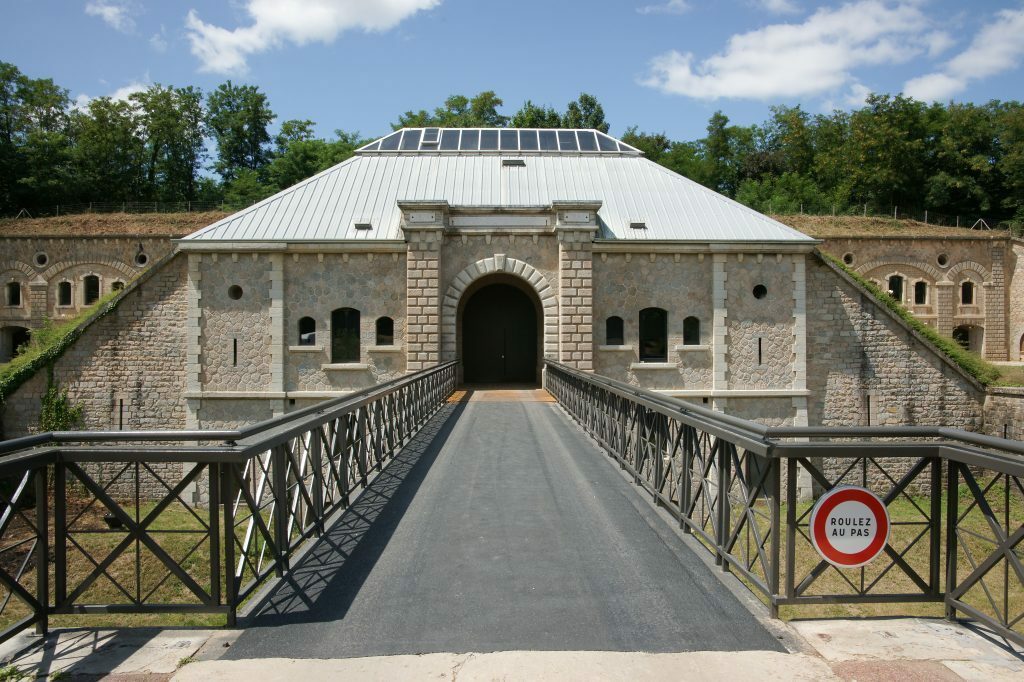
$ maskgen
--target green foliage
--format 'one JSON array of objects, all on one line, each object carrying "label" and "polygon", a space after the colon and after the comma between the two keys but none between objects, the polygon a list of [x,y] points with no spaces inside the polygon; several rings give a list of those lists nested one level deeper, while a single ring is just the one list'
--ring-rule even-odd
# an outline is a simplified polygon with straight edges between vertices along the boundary
[{"label": "green foliage", "polygon": [[483,91],[471,99],[461,95],[451,95],[445,101],[443,106],[435,108],[433,114],[421,109],[417,112],[408,111],[399,116],[399,121],[391,126],[396,130],[405,127],[425,127],[429,126],[448,127],[504,127],[507,123],[509,118],[498,113],[497,109],[503,105],[503,101],[492,91]]},{"label": "green foliage", "polygon": [[69,321],[56,325],[49,321],[33,332],[30,342],[24,347],[21,353],[8,362],[0,365],[0,401],[4,400],[41,368],[50,364],[62,355],[67,348],[79,337],[87,321],[104,316],[114,309],[118,292],[113,292],[106,295],[94,304]]},{"label": "green foliage", "polygon": [[213,167],[224,180],[230,182],[244,169],[260,171],[269,160],[269,146],[270,138],[268,127],[275,117],[269,105],[266,95],[259,91],[258,87],[250,85],[235,85],[229,80],[210,93],[207,99],[207,109],[206,122],[217,144],[217,158]]},{"label": "green foliage", "polygon": [[17,682],[20,680],[30,677],[28,673],[17,668],[16,666],[9,664],[0,668],[0,682]]},{"label": "green foliage", "polygon": [[510,126],[516,128],[558,128],[562,126],[562,118],[556,110],[548,106],[540,106],[533,104],[531,100],[526,100],[522,107],[511,117]]},{"label": "green foliage", "polygon": [[581,93],[577,100],[570,102],[565,113],[562,118],[562,127],[569,128],[579,128],[594,129],[608,133],[609,125],[605,120],[603,108],[595,97],[586,93]]},{"label": "green foliage", "polygon": [[880,303],[895,314],[907,325],[933,345],[963,370],[983,385],[994,384],[1000,377],[1000,369],[963,348],[953,339],[943,336],[911,314],[896,300],[873,283],[865,279],[847,267],[842,262],[828,254],[821,253],[822,257],[837,268],[841,270],[865,289]]},{"label": "green foliage", "polygon": [[39,422],[40,432],[65,431],[80,429],[84,424],[84,410],[83,406],[72,403],[69,398],[67,388],[62,391],[52,382],[52,367],[49,374],[50,384],[41,399],[41,408]]}]

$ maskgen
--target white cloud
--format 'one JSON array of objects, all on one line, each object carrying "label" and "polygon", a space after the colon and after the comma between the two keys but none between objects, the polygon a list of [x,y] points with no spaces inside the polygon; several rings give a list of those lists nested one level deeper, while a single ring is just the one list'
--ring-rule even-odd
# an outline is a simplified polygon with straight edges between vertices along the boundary
[{"label": "white cloud", "polygon": [[776,14],[791,14],[800,12],[800,6],[790,0],[755,0],[754,4],[764,10]]},{"label": "white cloud", "polygon": [[129,4],[124,0],[90,0],[85,7],[85,14],[98,17],[114,29],[128,34],[134,30],[135,24]]},{"label": "white cloud", "polygon": [[209,24],[201,20],[195,10],[189,11],[186,21],[192,53],[201,60],[201,71],[221,73],[238,73],[247,70],[247,56],[280,46],[285,41],[301,45],[312,42],[330,43],[342,32],[348,30],[381,31],[388,30],[415,13],[436,7],[442,0],[298,0],[245,0],[246,9],[252,20],[252,25],[229,29]]},{"label": "white cloud", "polygon": [[935,41],[932,23],[922,12],[916,0],[893,3],[876,0],[860,0],[835,8],[821,8],[801,23],[778,23],[731,37],[723,50],[699,62],[692,53],[668,52],[653,58],[648,76],[640,83],[667,93],[683,95],[698,99],[739,98],[766,100],[784,97],[816,96],[835,92],[857,81],[852,71],[858,67],[901,63],[927,51]]},{"label": "white cloud", "polygon": [[995,19],[984,26],[974,38],[970,46],[945,63],[940,70],[909,80],[904,86],[905,94],[924,101],[946,100],[965,89],[971,81],[981,79],[1016,68],[1024,55],[1024,43],[1019,39],[1024,30],[1024,9],[1007,9],[998,12]]},{"label": "white cloud", "polygon": [[[133,81],[128,84],[117,89],[106,96],[115,101],[127,101],[132,94],[147,90],[150,86],[150,80],[148,72],[143,79]],[[81,110],[87,109],[91,101],[97,98],[80,92],[75,98],[72,107]]]},{"label": "white cloud", "polygon": [[165,28],[162,24],[159,32],[152,35],[149,40],[150,45],[153,50],[160,53],[166,52],[168,45]]},{"label": "white cloud", "polygon": [[644,15],[655,14],[682,14],[690,10],[691,6],[687,0],[669,0],[663,4],[653,5],[648,5],[637,8],[637,12]]}]

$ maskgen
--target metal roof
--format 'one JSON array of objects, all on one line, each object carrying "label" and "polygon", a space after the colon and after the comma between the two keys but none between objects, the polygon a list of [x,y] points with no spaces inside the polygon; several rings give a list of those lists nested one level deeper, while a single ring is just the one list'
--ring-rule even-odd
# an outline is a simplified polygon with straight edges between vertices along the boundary
[{"label": "metal roof", "polygon": [[[489,150],[466,151],[380,150],[381,143],[392,135],[363,147],[354,157],[296,185],[190,235],[185,240],[234,241],[285,241],[402,240],[400,201],[446,201],[453,209],[479,207],[504,209],[548,207],[559,201],[600,201],[598,238],[628,240],[763,242],[814,242],[811,238],[642,157],[636,149],[590,152],[551,150],[533,152]],[[524,165],[506,165],[505,159],[523,160]],[[646,229],[631,229],[630,223],[645,223]]]}]

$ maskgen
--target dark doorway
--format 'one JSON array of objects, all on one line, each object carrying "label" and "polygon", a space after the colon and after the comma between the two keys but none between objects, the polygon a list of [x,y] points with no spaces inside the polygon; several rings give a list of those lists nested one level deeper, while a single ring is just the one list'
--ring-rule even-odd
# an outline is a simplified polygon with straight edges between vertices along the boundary
[{"label": "dark doorway", "polygon": [[464,369],[464,382],[469,383],[535,383],[537,374],[537,311],[534,303],[526,293],[514,286],[506,284],[492,284],[475,291],[465,304],[462,317],[462,353]]}]

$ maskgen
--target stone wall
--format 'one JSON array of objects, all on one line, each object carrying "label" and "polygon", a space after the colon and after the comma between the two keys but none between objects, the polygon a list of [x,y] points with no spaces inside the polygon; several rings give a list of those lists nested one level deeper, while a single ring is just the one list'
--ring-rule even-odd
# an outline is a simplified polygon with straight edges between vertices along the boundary
[{"label": "stone wall", "polygon": [[984,405],[984,423],[983,432],[988,435],[1019,440],[1024,440],[1024,387],[989,388]]},{"label": "stone wall", "polygon": [[[792,387],[794,369],[793,288],[793,261],[789,258],[765,257],[741,254],[729,258],[726,268],[726,331],[727,335],[726,368],[727,385],[729,389],[787,389]],[[762,298],[755,296],[755,288],[759,286],[764,287],[765,292]]]},{"label": "stone wall", "polygon": [[1014,240],[1007,254],[1007,271],[1012,273],[1009,284],[1008,298],[1009,316],[1007,345],[1009,350],[1009,357],[1013,360],[1024,361],[1024,241]]},{"label": "stone wall", "polygon": [[[67,388],[71,401],[84,407],[86,429],[165,429],[184,428],[186,424],[185,383],[185,324],[187,308],[186,259],[175,256],[158,271],[136,284],[114,310],[87,328],[79,339],[53,365],[53,379],[60,388]],[[3,438],[11,438],[37,431],[41,398],[47,386],[46,371],[41,371],[7,398],[3,412]]]},{"label": "stone wall", "polygon": [[942,425],[976,431],[981,426],[984,392],[923,342],[903,323],[831,266],[815,257],[808,260],[807,284],[808,298],[808,385],[812,398],[809,405],[809,424],[831,426],[881,425]]}]

